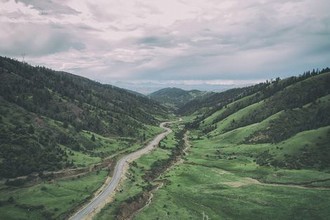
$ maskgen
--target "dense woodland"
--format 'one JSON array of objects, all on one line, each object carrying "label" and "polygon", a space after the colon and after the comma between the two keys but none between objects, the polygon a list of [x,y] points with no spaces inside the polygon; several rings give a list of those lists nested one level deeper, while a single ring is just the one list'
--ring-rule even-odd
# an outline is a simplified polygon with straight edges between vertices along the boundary
[{"label": "dense woodland", "polygon": [[60,147],[63,145],[74,150],[87,152],[96,147],[95,136],[88,137],[81,131],[89,131],[107,137],[129,137],[138,140],[144,137],[147,125],[158,125],[159,121],[156,117],[161,118],[166,116],[166,108],[156,102],[138,94],[112,86],[98,83],[82,77],[63,72],[54,71],[44,67],[36,67],[8,58],[0,57],[0,159],[0,177],[15,177],[45,170],[56,170],[74,165],[68,160],[67,153]]},{"label": "dense woodland", "polygon": [[77,130],[86,129],[106,135],[112,134],[125,135],[134,135],[134,127],[141,127],[141,122],[147,124],[156,124],[157,120],[152,115],[164,113],[164,109],[155,102],[137,94],[131,93],[129,91],[108,85],[103,85],[85,78],[62,72],[53,71],[44,67],[35,67],[7,58],[0,58],[0,71],[1,75],[0,90],[1,96],[7,101],[15,104],[31,112],[49,117],[55,120],[67,122],[74,126]]}]

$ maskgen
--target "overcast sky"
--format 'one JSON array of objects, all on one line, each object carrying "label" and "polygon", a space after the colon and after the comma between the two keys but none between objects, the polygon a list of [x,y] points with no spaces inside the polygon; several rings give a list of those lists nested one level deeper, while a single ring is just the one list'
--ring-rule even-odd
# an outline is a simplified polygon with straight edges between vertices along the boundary
[{"label": "overcast sky", "polygon": [[0,55],[12,57],[22,60],[24,55],[25,61],[34,65],[42,65],[58,70],[66,71],[87,77],[103,83],[109,83],[145,92],[168,86],[175,86],[185,88],[198,88],[213,89],[250,84],[277,77],[284,77],[301,73],[306,70],[330,66],[330,0],[324,0],[125,0],[65,0],[0,0]]}]

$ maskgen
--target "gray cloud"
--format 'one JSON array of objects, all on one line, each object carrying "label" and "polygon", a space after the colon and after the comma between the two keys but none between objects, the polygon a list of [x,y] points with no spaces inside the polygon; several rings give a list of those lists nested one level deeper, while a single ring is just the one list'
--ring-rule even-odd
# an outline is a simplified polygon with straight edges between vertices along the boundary
[{"label": "gray cloud", "polygon": [[330,16],[328,12],[330,2],[326,0],[313,1],[307,0],[294,0],[260,1],[255,0],[237,1],[198,0],[194,1],[177,0],[159,1],[145,0],[118,2],[114,0],[102,0],[93,3],[84,0],[56,1],[38,1],[13,0],[0,2],[0,40],[7,43],[0,45],[0,55],[17,56],[24,52],[30,55],[26,59],[32,63],[72,72],[106,83],[129,80],[150,80],[154,82],[161,80],[165,82],[178,80],[184,84],[188,80],[213,80],[217,82],[229,80],[237,81],[242,80],[253,80],[253,82],[277,77],[284,77],[314,68],[321,68],[329,65],[330,57]]},{"label": "gray cloud", "polygon": [[53,25],[39,24],[38,25],[34,24],[7,23],[3,23],[2,26],[6,33],[0,35],[0,41],[6,43],[0,45],[0,49],[1,53],[11,56],[17,56],[24,53],[30,56],[36,57],[71,50],[69,49],[81,50],[85,48],[84,43],[80,42],[77,38],[70,33],[66,32],[66,30],[60,30]]},{"label": "gray cloud", "polygon": [[50,14],[54,15],[67,14],[79,14],[79,12],[73,9],[72,8],[62,4],[55,1],[49,0],[14,0],[17,2],[21,2],[28,6],[32,6],[34,9],[38,10],[41,14],[45,15]]}]

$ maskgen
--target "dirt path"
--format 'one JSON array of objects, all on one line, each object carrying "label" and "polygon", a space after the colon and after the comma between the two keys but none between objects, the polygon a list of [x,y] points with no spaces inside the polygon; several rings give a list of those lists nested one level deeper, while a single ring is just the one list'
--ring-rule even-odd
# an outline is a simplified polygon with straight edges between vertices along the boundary
[{"label": "dirt path", "polygon": [[157,190],[163,186],[163,183],[160,183],[156,188],[151,191],[150,190],[150,194],[148,200],[144,206],[132,214],[128,219],[128,220],[132,220],[136,215],[145,209],[151,204],[154,194]]},{"label": "dirt path", "polygon": [[330,188],[324,187],[319,187],[307,186],[290,184],[286,184],[270,183],[264,183],[259,181],[259,180],[247,177],[245,177],[238,181],[228,182],[224,182],[224,184],[225,184],[232,187],[240,187],[248,185],[260,185],[265,186],[282,187],[286,187],[302,189],[322,190],[330,190]]}]

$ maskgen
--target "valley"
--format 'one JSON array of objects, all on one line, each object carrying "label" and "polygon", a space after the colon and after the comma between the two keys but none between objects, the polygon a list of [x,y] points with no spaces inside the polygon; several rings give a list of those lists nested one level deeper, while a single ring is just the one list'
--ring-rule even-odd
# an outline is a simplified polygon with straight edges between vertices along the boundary
[{"label": "valley", "polygon": [[[327,219],[330,213],[328,208],[330,188],[329,155],[330,132],[329,121],[329,73],[318,75],[289,79],[223,93],[226,98],[222,99],[221,94],[216,97],[211,96],[204,101],[192,101],[201,103],[196,111],[188,113],[173,131],[178,132],[185,127],[189,132],[189,148],[180,157],[180,163],[173,163],[151,182],[154,187],[151,191],[135,189],[136,179],[143,179],[144,174],[140,168],[155,163],[156,151],[162,152],[162,148],[137,160],[136,168],[130,170],[130,179],[123,188],[123,192],[118,196],[118,200],[103,210],[96,218],[97,219],[166,219]],[[174,142],[163,141],[162,146],[178,146],[178,139]],[[217,101],[217,105],[211,104]],[[149,164],[145,158],[149,158]]]},{"label": "valley", "polygon": [[35,67],[7,58],[0,57],[1,118],[0,137],[0,219],[82,219],[285,219],[327,219],[329,215],[330,193],[330,68],[317,71],[308,71],[300,75],[282,79],[278,78],[251,86],[227,90],[220,93],[207,93],[199,91],[186,91],[170,88],[154,93],[152,98],[115,87],[99,83],[67,73],[54,71],[43,67]]},{"label": "valley", "polygon": [[160,127],[166,131],[157,136],[143,148],[130,154],[125,156],[118,161],[114,169],[113,174],[110,180],[106,183],[104,185],[90,203],[89,203],[81,209],[71,218],[72,220],[79,219],[91,218],[108,202],[111,201],[111,197],[114,197],[115,191],[118,187],[120,183],[123,179],[128,168],[128,163],[132,162],[143,155],[146,154],[155,149],[155,148],[160,142],[163,139],[170,133],[173,132],[168,128],[164,126],[169,123],[160,123]]}]

